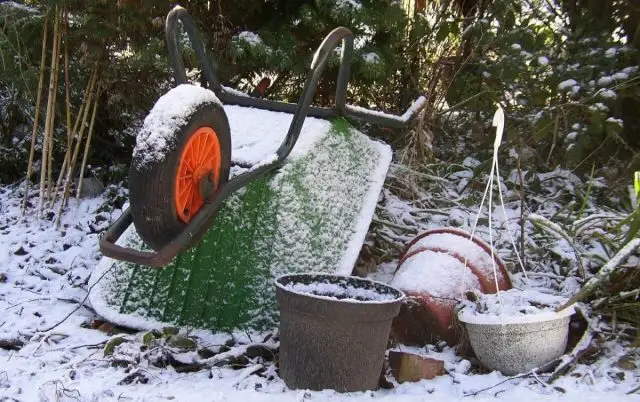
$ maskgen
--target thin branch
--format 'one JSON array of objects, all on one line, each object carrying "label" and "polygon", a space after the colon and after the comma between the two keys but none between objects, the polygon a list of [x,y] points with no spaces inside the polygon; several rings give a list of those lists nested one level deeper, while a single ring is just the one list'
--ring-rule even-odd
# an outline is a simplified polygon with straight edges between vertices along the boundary
[{"label": "thin branch", "polygon": [[90,286],[84,299],[80,302],[76,308],[72,310],[69,314],[62,319],[62,320],[50,327],[45,329],[39,330],[39,332],[46,332],[50,331],[54,329],[63,323],[82,307],[88,298],[93,288],[103,279],[106,274],[110,272],[113,266],[104,272],[92,286]]},{"label": "thin branch", "polygon": [[535,370],[533,370],[533,371],[514,376],[507,378],[504,380],[499,382],[494,385],[481,389],[472,393],[465,394],[464,397],[475,396],[482,392],[490,390],[499,386],[505,383],[515,379],[525,378],[530,376],[534,376]]}]

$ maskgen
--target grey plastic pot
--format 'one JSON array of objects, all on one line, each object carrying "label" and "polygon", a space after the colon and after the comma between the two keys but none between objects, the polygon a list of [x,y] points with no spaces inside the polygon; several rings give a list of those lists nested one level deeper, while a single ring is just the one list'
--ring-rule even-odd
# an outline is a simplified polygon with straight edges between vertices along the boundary
[{"label": "grey plastic pot", "polygon": [[[284,275],[276,279],[276,295],[280,312],[279,334],[280,338],[279,371],[281,377],[289,388],[316,390],[331,389],[340,392],[353,392],[377,389],[393,318],[398,315],[401,303],[405,296],[401,291],[382,283],[355,277],[311,273]],[[357,295],[360,301],[352,298]]]},{"label": "grey plastic pot", "polygon": [[459,321],[463,322],[472,348],[476,356],[483,365],[492,370],[497,370],[509,376],[525,373],[545,366],[564,354],[567,346],[570,319],[574,311],[572,307],[557,313],[550,312],[527,316],[488,317],[481,315],[472,315],[458,314]]}]

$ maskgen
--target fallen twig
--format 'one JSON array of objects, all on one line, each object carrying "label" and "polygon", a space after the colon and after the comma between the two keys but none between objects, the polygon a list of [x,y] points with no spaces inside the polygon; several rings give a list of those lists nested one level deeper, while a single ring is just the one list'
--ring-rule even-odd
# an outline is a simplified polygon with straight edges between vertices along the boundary
[{"label": "fallen twig", "polygon": [[638,386],[634,388],[633,389],[626,393],[626,395],[631,395],[637,393],[639,390],[640,392],[640,386]]},{"label": "fallen twig", "polygon": [[414,233],[416,233],[419,231],[416,229],[411,227],[398,224],[384,220],[380,219],[373,218],[372,221],[375,223],[379,224],[393,228]]},{"label": "fallen twig", "polygon": [[562,376],[570,372],[577,365],[579,361],[589,350],[595,335],[595,328],[597,327],[597,323],[594,324],[592,320],[588,317],[582,309],[576,307],[576,309],[587,323],[587,327],[585,332],[572,352],[560,358],[560,364],[553,372],[547,381],[547,384],[551,384]]},{"label": "fallen twig", "polygon": [[465,394],[464,397],[475,396],[477,396],[479,393],[487,391],[499,386],[509,381],[516,379],[525,378],[531,376],[533,376],[536,370],[529,372],[514,376],[506,378],[506,379],[497,383],[493,385],[479,390],[471,393]]},{"label": "fallen twig", "polygon": [[50,331],[54,329],[63,323],[71,316],[81,308],[82,308],[84,304],[88,298],[93,288],[103,279],[106,274],[110,272],[112,268],[109,268],[104,272],[92,286],[90,286],[85,297],[74,310],[73,310],[59,322],[54,325],[50,327],[45,329],[39,330],[39,332],[46,332]]}]

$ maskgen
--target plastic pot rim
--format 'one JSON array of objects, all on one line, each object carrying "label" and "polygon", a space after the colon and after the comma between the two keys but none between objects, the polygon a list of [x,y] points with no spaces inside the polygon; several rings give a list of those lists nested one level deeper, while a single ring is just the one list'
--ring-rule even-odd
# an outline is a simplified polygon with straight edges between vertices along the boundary
[{"label": "plastic pot rim", "polygon": [[[406,294],[399,289],[383,282],[365,278],[350,275],[338,274],[330,274],[319,272],[307,272],[305,273],[283,274],[276,277],[274,281],[277,288],[286,293],[293,294],[304,297],[312,298],[325,301],[339,303],[345,303],[363,305],[378,305],[399,303],[406,299]],[[311,293],[295,291],[279,282],[284,278],[291,277],[314,277],[312,276],[323,277],[342,278],[352,280],[358,282],[366,282],[378,285],[391,290],[391,294],[395,291],[399,296],[395,298],[386,300],[367,300],[345,299],[338,299],[334,297],[311,294]]]},{"label": "plastic pot rim", "polygon": [[489,326],[502,325],[523,325],[557,320],[571,316],[575,313],[575,304],[573,304],[568,307],[558,312],[552,311],[543,312],[539,314],[521,315],[501,315],[501,316],[481,314],[471,314],[467,313],[463,310],[457,313],[458,320],[466,324],[477,325],[485,325]]}]

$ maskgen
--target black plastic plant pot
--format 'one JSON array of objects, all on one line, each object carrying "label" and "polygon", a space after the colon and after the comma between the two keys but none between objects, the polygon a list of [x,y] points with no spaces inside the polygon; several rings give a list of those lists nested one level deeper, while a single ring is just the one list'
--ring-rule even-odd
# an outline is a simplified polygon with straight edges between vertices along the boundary
[{"label": "black plastic plant pot", "polygon": [[291,274],[276,278],[276,295],[280,312],[280,349],[279,374],[290,389],[324,390],[329,389],[341,392],[353,392],[377,389],[383,364],[393,318],[398,315],[401,303],[405,296],[401,291],[382,283],[356,277],[321,274]]}]

